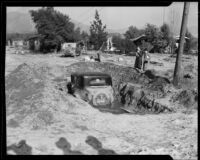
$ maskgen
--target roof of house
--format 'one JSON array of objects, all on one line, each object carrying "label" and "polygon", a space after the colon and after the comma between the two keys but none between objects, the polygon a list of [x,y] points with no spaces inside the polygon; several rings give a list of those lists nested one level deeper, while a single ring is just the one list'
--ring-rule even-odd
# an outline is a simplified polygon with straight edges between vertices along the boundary
[{"label": "roof of house", "polygon": [[[179,36],[175,36],[175,39],[180,39],[180,36],[178,35]],[[185,36],[185,39],[188,40],[191,38]]]},{"label": "roof of house", "polygon": [[40,38],[44,37],[43,36],[39,34],[34,34],[36,35],[31,36],[28,38],[26,39],[28,40]]},{"label": "roof of house", "polygon": [[141,40],[145,40],[146,39],[146,35],[142,34],[142,35],[132,39],[129,39],[134,42]]}]

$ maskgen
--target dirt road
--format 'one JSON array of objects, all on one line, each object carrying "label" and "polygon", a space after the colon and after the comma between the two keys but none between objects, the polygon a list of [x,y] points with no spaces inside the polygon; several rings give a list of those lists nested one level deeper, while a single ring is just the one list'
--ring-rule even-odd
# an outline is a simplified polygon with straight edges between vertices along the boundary
[{"label": "dirt road", "polygon": [[[97,154],[97,151],[90,146],[85,141],[88,135],[96,137],[102,144],[104,148],[111,149],[120,154],[169,154],[175,159],[197,159],[197,111],[193,110],[190,114],[179,112],[168,114],[164,113],[157,115],[132,115],[126,114],[116,115],[109,113],[103,113],[87,104],[86,102],[76,99],[70,95],[66,96],[66,93],[56,89],[56,82],[52,80],[60,77],[64,74],[62,66],[67,66],[76,62],[81,61],[84,57],[77,57],[76,59],[69,57],[65,58],[61,58],[60,55],[19,55],[8,53],[6,55],[6,77],[21,64],[25,63],[34,68],[49,67],[50,69],[49,79],[45,81],[45,85],[41,93],[43,94],[42,103],[41,107],[47,109],[53,114],[52,122],[47,125],[40,122],[34,122],[35,123],[39,123],[37,127],[34,126],[33,121],[36,111],[23,119],[16,125],[7,125],[7,146],[25,139],[28,145],[32,147],[32,154],[63,154],[63,151],[56,147],[55,143],[62,137],[66,138],[70,142],[72,150],[76,150],[80,151],[84,154]],[[152,56],[152,61],[157,61],[164,64],[162,66],[158,66],[151,64],[148,66],[158,72],[162,72],[163,74],[169,70],[174,68],[174,60],[163,60],[169,57],[169,55],[164,55],[160,56],[156,54]],[[134,57],[111,55],[109,56],[105,56],[101,59],[106,62],[112,62],[119,65],[129,66],[134,63]],[[7,122],[17,117],[14,113],[7,115]],[[119,57],[123,57],[123,61],[119,61]],[[12,104],[5,108],[12,108]],[[191,63],[195,60],[190,59]]]}]

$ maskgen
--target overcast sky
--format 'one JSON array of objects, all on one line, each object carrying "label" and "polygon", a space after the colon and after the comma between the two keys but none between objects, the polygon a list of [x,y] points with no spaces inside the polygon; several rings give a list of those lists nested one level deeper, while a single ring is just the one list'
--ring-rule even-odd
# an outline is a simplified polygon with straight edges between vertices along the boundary
[{"label": "overcast sky", "polygon": [[[183,2],[176,2],[171,5],[172,6],[166,7],[53,7],[57,10],[65,14],[69,15],[69,17],[84,24],[85,24],[89,25],[92,21],[94,18],[94,14],[96,9],[98,10],[103,23],[107,25],[107,28],[116,29],[121,29],[126,28],[131,25],[132,25],[136,26],[140,28],[145,26],[146,23],[150,23],[159,26],[163,24],[163,21],[170,22],[172,18],[171,13],[173,8],[175,10],[177,18],[177,23],[181,23],[183,8]],[[188,23],[190,25],[197,25],[198,23],[198,3],[196,2],[192,2],[191,4],[190,2],[190,7]],[[22,12],[26,12],[31,9],[37,9],[40,7],[8,7],[7,10],[9,12],[15,11]]]}]

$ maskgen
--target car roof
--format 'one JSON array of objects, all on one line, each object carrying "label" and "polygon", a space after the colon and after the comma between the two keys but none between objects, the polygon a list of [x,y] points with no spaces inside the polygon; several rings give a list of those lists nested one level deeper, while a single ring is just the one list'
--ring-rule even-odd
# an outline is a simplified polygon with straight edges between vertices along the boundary
[{"label": "car roof", "polygon": [[105,73],[99,72],[80,72],[82,73],[78,72],[73,72],[75,73],[71,73],[71,75],[82,76],[103,76],[110,77],[110,75]]}]

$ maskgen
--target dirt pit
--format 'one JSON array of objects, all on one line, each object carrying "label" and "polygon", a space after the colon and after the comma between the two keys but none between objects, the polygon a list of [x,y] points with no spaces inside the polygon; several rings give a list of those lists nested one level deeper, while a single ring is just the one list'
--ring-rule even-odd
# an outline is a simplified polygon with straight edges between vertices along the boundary
[{"label": "dirt pit", "polygon": [[97,63],[99,62],[78,62],[80,63],[75,63],[65,68],[66,74],[70,74],[74,72],[86,72],[84,71],[91,72],[95,72],[93,71],[107,73],[111,75],[113,82],[113,87],[116,93],[118,92],[118,88],[119,84],[123,82],[126,83],[138,84],[145,88],[147,92],[147,94],[154,94],[155,99],[156,98],[163,98],[167,92],[167,87],[171,86],[171,85],[170,81],[165,77],[161,77],[154,74],[156,73],[151,71],[146,71],[145,73],[141,73],[136,70],[135,68],[122,66],[111,63],[105,62]]}]

